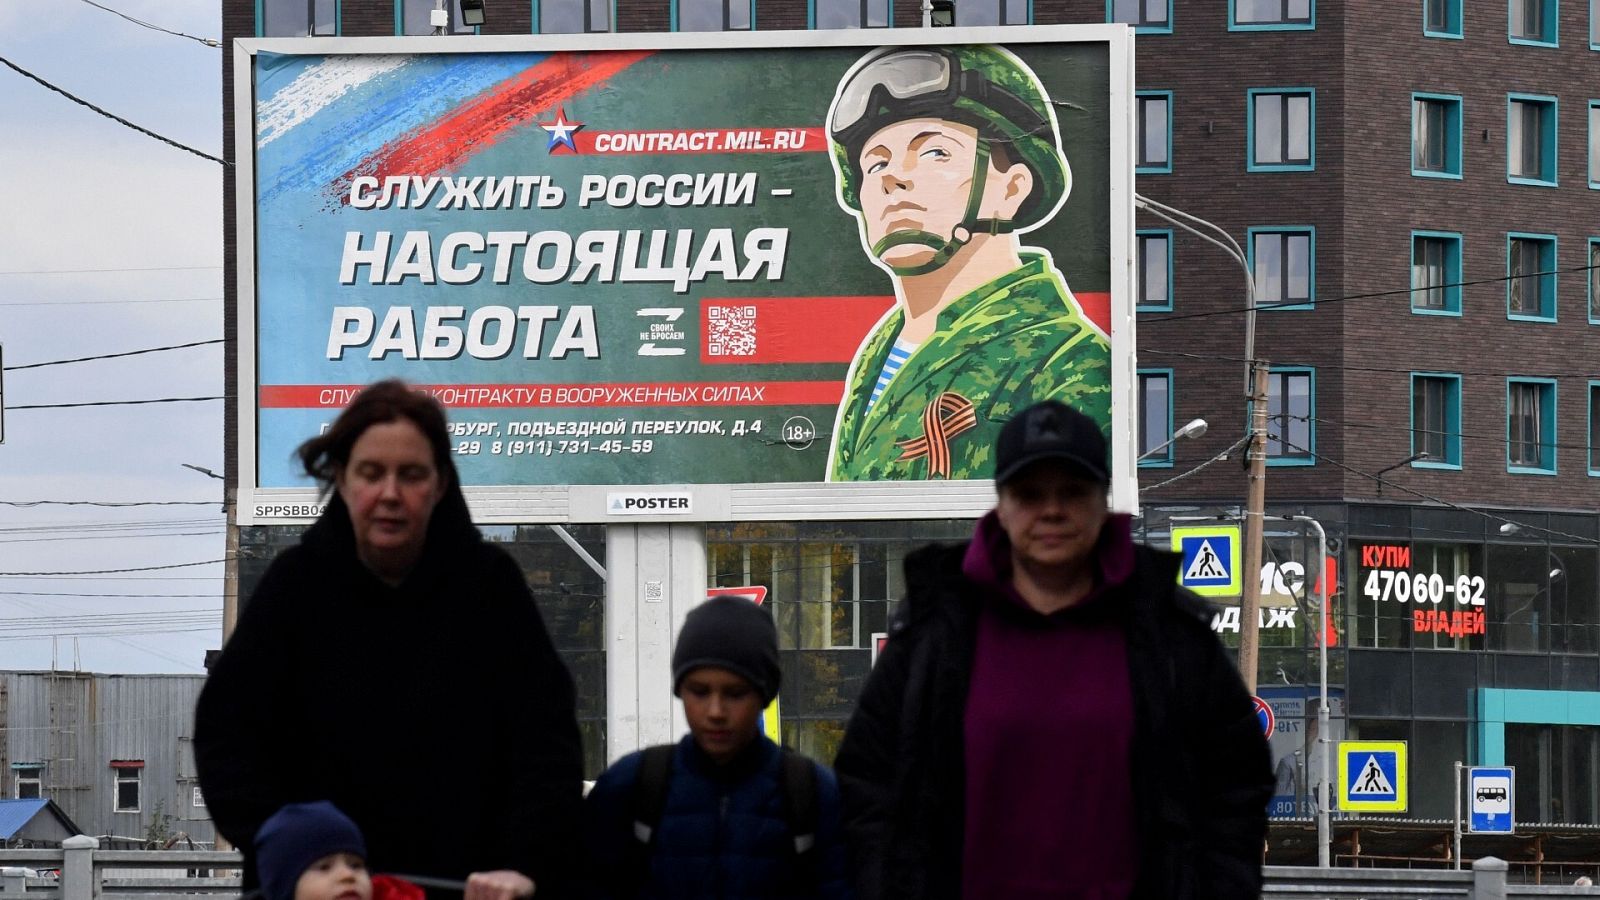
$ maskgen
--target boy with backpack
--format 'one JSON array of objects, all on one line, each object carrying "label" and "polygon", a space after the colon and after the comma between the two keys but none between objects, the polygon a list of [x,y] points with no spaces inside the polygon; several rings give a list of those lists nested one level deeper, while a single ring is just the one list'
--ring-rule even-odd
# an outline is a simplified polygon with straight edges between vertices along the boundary
[{"label": "boy with backpack", "polygon": [[771,741],[758,730],[762,711],[778,694],[780,679],[776,629],[768,613],[744,597],[726,596],[711,599],[689,613],[672,656],[674,691],[682,700],[691,733],[675,745],[655,746],[622,758],[599,777],[585,804],[591,896],[599,900],[848,900],[851,896],[840,826],[840,794],[831,771]]}]

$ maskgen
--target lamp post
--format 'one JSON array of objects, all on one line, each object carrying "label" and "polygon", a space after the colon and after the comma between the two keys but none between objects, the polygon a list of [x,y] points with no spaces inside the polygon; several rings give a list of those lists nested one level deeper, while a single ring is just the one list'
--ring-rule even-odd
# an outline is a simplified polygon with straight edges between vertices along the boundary
[{"label": "lamp post", "polygon": [[[1259,644],[1258,617],[1260,598],[1260,581],[1248,575],[1259,570],[1264,527],[1267,422],[1268,364],[1255,358],[1256,286],[1248,257],[1229,233],[1214,223],[1135,193],[1134,202],[1137,207],[1222,249],[1239,264],[1244,273],[1247,302],[1245,346],[1246,374],[1246,411],[1250,429],[1246,452],[1248,479],[1245,505],[1242,564],[1246,573],[1240,604],[1241,628],[1238,667],[1247,688],[1253,693],[1256,685]],[[1208,229],[1209,233],[1200,230],[1197,225]]]},{"label": "lamp post", "polygon": [[222,643],[226,643],[236,625],[238,611],[238,574],[239,530],[230,513],[234,498],[234,492],[226,486],[226,477],[206,467],[180,462],[182,467],[225,482],[225,493],[222,510],[228,519],[224,564]]},{"label": "lamp post", "polygon": [[1192,420],[1174,432],[1172,437],[1155,447],[1137,456],[1136,462],[1152,457],[1165,450],[1181,438],[1197,438],[1202,436],[1208,431],[1208,422],[1200,417]]}]

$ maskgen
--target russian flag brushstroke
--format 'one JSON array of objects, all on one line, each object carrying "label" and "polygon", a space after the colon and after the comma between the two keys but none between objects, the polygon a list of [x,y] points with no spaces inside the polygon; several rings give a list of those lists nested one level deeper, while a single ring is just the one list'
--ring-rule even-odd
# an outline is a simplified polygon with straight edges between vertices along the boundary
[{"label": "russian flag brushstroke", "polygon": [[613,77],[649,55],[654,51],[608,51],[592,53],[564,53],[548,58],[500,84],[446,116],[386,144],[339,177],[328,188],[343,204],[348,202],[350,185],[355,177],[368,176],[382,180],[389,175],[430,175],[444,172],[471,155],[497,142],[502,136],[544,115],[554,113],[559,105]]}]

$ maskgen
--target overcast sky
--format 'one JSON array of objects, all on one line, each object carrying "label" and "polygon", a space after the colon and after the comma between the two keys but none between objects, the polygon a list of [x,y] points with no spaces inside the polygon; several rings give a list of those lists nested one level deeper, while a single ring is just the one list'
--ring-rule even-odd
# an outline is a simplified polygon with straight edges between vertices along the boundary
[{"label": "overcast sky", "polygon": [[[0,343],[4,356],[4,433],[0,448],[0,572],[75,572],[171,565],[221,559],[224,551],[223,483],[180,464],[222,471],[222,401],[29,410],[15,406],[222,395],[222,347],[215,345],[102,361],[19,369],[33,363],[218,339],[222,331],[221,167],[115,123],[0,66],[0,165],[7,187],[0,205]],[[33,577],[0,574],[0,669],[80,668],[100,672],[202,672],[204,651],[220,645],[222,566],[215,564],[119,574]],[[180,143],[220,157],[220,50],[136,25],[79,0],[42,4],[0,0],[0,56],[69,92]],[[217,0],[100,0],[107,6],[165,28],[211,39],[221,35]],[[204,501],[203,505],[108,507],[11,505],[34,501]]]}]

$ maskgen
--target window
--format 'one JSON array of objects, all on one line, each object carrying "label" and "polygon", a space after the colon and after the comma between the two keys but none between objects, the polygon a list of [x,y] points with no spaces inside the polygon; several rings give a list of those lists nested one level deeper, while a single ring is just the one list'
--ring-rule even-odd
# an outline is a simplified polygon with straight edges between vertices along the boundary
[{"label": "window", "polygon": [[1258,30],[1273,29],[1308,29],[1314,27],[1314,0],[1230,0],[1230,29]]},{"label": "window", "polygon": [[1272,368],[1268,377],[1267,462],[1274,465],[1314,465],[1314,371],[1306,368]]},{"label": "window", "polygon": [[1600,381],[1589,381],[1588,386],[1588,474],[1600,477],[1600,415]]},{"label": "window", "polygon": [[1032,0],[957,0],[955,7],[955,25],[960,26],[1027,25],[1030,21]]},{"label": "window", "polygon": [[1136,25],[1138,33],[1171,33],[1172,27],[1169,0],[1108,0],[1108,21]]},{"label": "window", "polygon": [[1461,380],[1459,375],[1427,373],[1413,373],[1411,377],[1412,389],[1412,454],[1427,453],[1427,458],[1413,461],[1412,466],[1420,468],[1461,468],[1460,416],[1461,396]]},{"label": "window", "polygon": [[1138,464],[1142,467],[1171,467],[1174,460],[1172,434],[1173,417],[1171,392],[1172,374],[1170,370],[1141,370],[1138,375],[1139,401]]},{"label": "window", "polygon": [[535,0],[538,17],[537,32],[547,34],[608,32],[612,29],[611,14],[611,0]]},{"label": "window", "polygon": [[753,0],[675,0],[673,8],[673,29],[677,31],[712,31],[749,30],[753,28],[754,8]]},{"label": "window", "polygon": [[1591,101],[1588,110],[1588,176],[1589,186],[1594,189],[1600,189],[1600,101]]},{"label": "window", "polygon": [[338,7],[336,0],[257,0],[257,35],[264,37],[287,37],[332,36],[337,35]]},{"label": "window", "polygon": [[1504,759],[1506,764],[1515,767],[1517,779],[1513,811],[1517,820],[1523,822],[1594,824],[1600,821],[1600,747],[1600,728],[1592,726],[1509,722],[1504,725]]},{"label": "window", "polygon": [[15,783],[14,793],[15,799],[37,799],[42,797],[42,765],[37,763],[19,763],[12,766]]},{"label": "window", "polygon": [[1171,256],[1172,234],[1171,230],[1140,230],[1137,235],[1138,280],[1137,309],[1141,311],[1171,311],[1173,307],[1171,278],[1173,269]]},{"label": "window", "polygon": [[1414,313],[1438,315],[1461,315],[1461,236],[1455,233],[1439,232],[1412,232],[1412,247],[1411,308]]},{"label": "window", "polygon": [[1462,5],[1465,0],[1424,0],[1424,35],[1431,37],[1461,38],[1463,34],[1463,16]]},{"label": "window", "polygon": [[1588,245],[1587,265],[1588,305],[1588,317],[1591,324],[1600,324],[1600,238],[1590,238]]},{"label": "window", "polygon": [[1556,129],[1557,125],[1557,100],[1553,97],[1522,95],[1511,95],[1508,101],[1507,158],[1508,180],[1514,183],[1526,184],[1553,185],[1557,183]]},{"label": "window", "polygon": [[[397,0],[397,11],[400,29],[398,33],[405,35],[430,35],[434,32],[431,23],[431,13],[435,8],[435,0]],[[459,0],[447,0],[445,7],[449,13],[449,24],[445,30],[447,34],[474,34],[477,28],[463,25]]]},{"label": "window", "polygon": [[111,762],[114,775],[114,811],[119,812],[140,812],[140,792],[141,776],[144,765],[143,761],[124,761],[120,760]]},{"label": "window", "polygon": [[873,28],[889,27],[891,23],[891,0],[813,0],[813,28],[824,29]]},{"label": "window", "polygon": [[1311,308],[1314,300],[1314,231],[1310,228],[1250,228],[1250,253],[1255,281],[1257,306],[1264,308]]},{"label": "window", "polygon": [[1556,381],[1549,379],[1508,379],[1507,408],[1508,448],[1508,472],[1555,474],[1556,468],[1555,434],[1556,430]]},{"label": "window", "polygon": [[1556,46],[1558,42],[1557,28],[1558,14],[1558,0],[1508,0],[1510,43]]},{"label": "window", "polygon": [[1507,268],[1508,318],[1523,320],[1556,321],[1556,267],[1557,253],[1555,236],[1512,233],[1508,238],[1508,255]]},{"label": "window", "polygon": [[1137,99],[1138,120],[1137,131],[1137,153],[1136,172],[1141,173],[1171,173],[1171,92],[1164,91],[1158,92],[1138,92]]},{"label": "window", "polygon": [[1296,171],[1314,169],[1314,92],[1309,89],[1254,89],[1249,91],[1249,171]]},{"label": "window", "polygon": [[1461,97],[1452,95],[1413,94],[1413,124],[1412,175],[1426,177],[1460,178],[1462,174],[1461,162],[1462,136]]},{"label": "window", "polygon": [[1591,50],[1600,50],[1600,0],[1590,0],[1590,20],[1589,41]]}]

